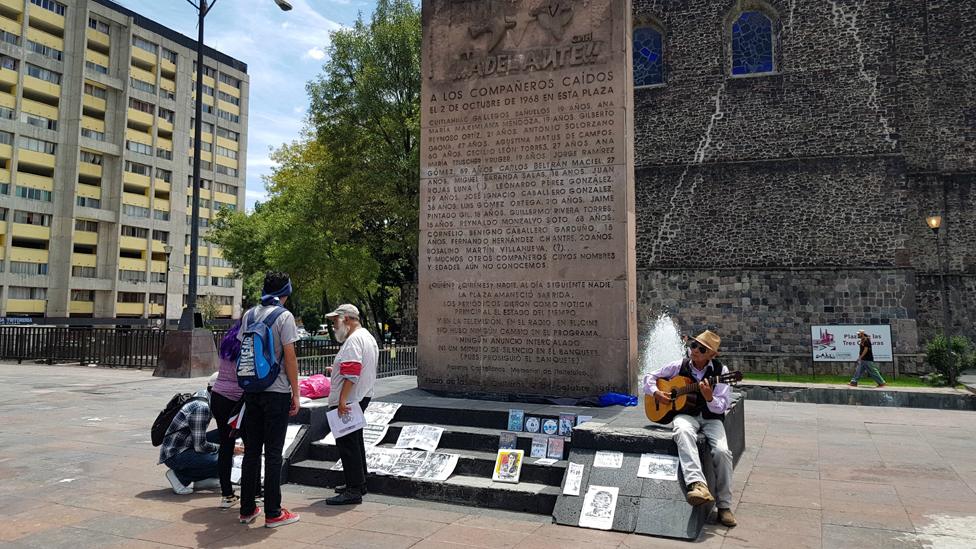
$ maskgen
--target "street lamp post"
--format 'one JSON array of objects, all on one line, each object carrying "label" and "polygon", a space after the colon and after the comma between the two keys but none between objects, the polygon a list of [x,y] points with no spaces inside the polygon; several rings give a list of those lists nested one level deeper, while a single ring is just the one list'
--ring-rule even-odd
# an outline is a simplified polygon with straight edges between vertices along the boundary
[{"label": "street lamp post", "polygon": [[[939,246],[940,242],[939,234],[943,221],[942,215],[934,215],[927,218],[926,222],[928,226],[933,232],[936,238],[937,253],[939,258],[940,274],[940,284],[943,319],[943,334],[946,339],[947,349],[951,354],[950,340],[951,332],[951,320],[949,306],[949,294],[946,282],[947,269],[944,250]],[[950,375],[951,379],[948,380],[951,386],[955,386],[954,370],[950,367]],[[943,247],[947,247],[946,236],[943,234],[942,241]]]},{"label": "street lamp post", "polygon": [[[183,311],[179,323],[179,330],[190,331],[203,325],[201,316],[196,312],[199,233],[199,199],[201,183],[201,152],[202,124],[204,49],[204,24],[206,16],[218,0],[187,0],[198,12],[198,39],[196,49],[196,75],[195,122],[193,149],[194,155],[192,181],[193,179],[191,218],[189,284],[186,306]],[[274,0],[281,10],[288,11],[293,7],[285,0]]]},{"label": "street lamp post", "polygon": [[164,331],[168,329],[168,305],[169,283],[169,273],[171,268],[170,263],[171,254],[173,250],[173,246],[166,244],[163,248],[166,259],[165,261],[164,288],[165,286],[164,295],[164,302],[163,304],[164,308],[162,318],[163,316],[163,329]]}]

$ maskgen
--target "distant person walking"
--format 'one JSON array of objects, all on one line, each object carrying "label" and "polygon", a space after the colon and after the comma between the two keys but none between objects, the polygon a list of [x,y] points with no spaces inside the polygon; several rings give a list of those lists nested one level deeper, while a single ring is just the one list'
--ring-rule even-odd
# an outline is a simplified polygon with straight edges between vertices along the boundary
[{"label": "distant person walking", "polygon": [[[357,402],[364,412],[372,397],[377,372],[378,352],[377,342],[371,333],[360,325],[360,311],[352,304],[343,304],[326,316],[332,321],[336,339],[343,344],[333,362],[329,403],[330,409],[337,409],[342,416],[348,413],[351,405]],[[346,485],[338,490],[339,494],[325,500],[328,505],[360,504],[366,492],[366,477],[367,467],[363,431],[360,429],[336,439],[336,444],[342,462]]]},{"label": "distant person walking", "polygon": [[[246,442],[242,466],[240,523],[250,524],[263,512],[256,504],[256,489],[260,476],[262,451],[265,459],[264,478],[265,527],[273,528],[299,521],[299,516],[281,507],[281,486],[282,452],[286,435],[289,416],[297,415],[299,408],[298,366],[294,343],[300,339],[293,314],[283,307],[292,292],[292,287],[288,273],[268,272],[265,277],[260,305],[253,307],[244,314],[238,339],[243,342],[247,332],[260,323],[270,324],[271,341],[268,349],[281,367],[277,377],[267,388],[260,392],[244,392],[245,411],[243,420]],[[252,347],[251,354],[256,354]]]},{"label": "distant person walking", "polygon": [[871,339],[864,330],[859,330],[857,334],[859,338],[859,357],[855,364],[856,366],[854,376],[849,385],[857,388],[859,379],[864,375],[865,371],[876,381],[878,387],[884,387],[886,384],[877,367],[874,361]]}]

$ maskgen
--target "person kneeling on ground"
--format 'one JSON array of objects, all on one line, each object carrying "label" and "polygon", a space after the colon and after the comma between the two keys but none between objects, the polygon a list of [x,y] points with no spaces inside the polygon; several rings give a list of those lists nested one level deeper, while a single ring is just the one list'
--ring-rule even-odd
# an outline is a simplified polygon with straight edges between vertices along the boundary
[{"label": "person kneeling on ground", "polygon": [[169,467],[165,475],[175,493],[182,495],[190,494],[196,489],[210,489],[219,486],[218,473],[218,445],[214,443],[217,435],[216,430],[208,435],[207,428],[212,417],[209,402],[209,392],[211,388],[209,384],[206,389],[198,391],[175,415],[168,429],[160,449],[159,462]]},{"label": "person kneeling on ground", "polygon": [[717,487],[718,520],[725,526],[734,527],[737,523],[731,510],[732,496],[731,490],[733,469],[732,454],[728,446],[724,424],[724,418],[730,403],[731,387],[726,383],[717,383],[713,389],[706,378],[727,374],[727,369],[716,360],[721,340],[717,334],[707,330],[689,341],[690,357],[672,363],[644,377],[644,392],[664,404],[670,404],[671,399],[669,395],[657,389],[657,378],[670,379],[680,374],[700,382],[696,403],[692,409],[675,416],[673,420],[673,437],[678,449],[679,461],[688,489],[686,496],[688,502],[695,506],[715,501],[707,486],[698,451],[697,438],[699,430],[704,433],[711,448]]}]

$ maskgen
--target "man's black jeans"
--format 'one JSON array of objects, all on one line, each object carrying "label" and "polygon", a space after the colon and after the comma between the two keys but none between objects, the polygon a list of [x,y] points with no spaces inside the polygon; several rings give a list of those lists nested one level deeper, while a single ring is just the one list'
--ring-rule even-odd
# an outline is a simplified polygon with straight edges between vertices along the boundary
[{"label": "man's black jeans", "polygon": [[[363,430],[359,430],[336,439],[336,444],[342,463],[347,488],[363,488],[366,483],[366,475],[367,469]],[[364,398],[358,403],[365,413],[371,398]],[[338,407],[330,407],[331,410]]]},{"label": "man's black jeans", "polygon": [[281,492],[280,483],[283,458],[282,453],[287,430],[291,400],[290,393],[266,392],[245,394],[244,428],[246,436],[245,451],[242,466],[240,515],[251,515],[256,508],[255,497],[261,471],[261,463],[262,449],[265,457],[264,478],[264,491],[265,517],[277,518],[281,512]]}]

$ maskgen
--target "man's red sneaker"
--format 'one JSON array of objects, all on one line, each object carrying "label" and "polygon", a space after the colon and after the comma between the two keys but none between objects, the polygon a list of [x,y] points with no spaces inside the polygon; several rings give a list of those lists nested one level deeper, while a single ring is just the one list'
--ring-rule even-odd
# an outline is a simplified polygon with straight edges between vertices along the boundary
[{"label": "man's red sneaker", "polygon": [[300,515],[293,513],[282,507],[281,510],[281,514],[277,517],[272,518],[270,517],[266,517],[265,527],[269,528],[273,528],[294,523],[300,521]]},{"label": "man's red sneaker", "polygon": [[260,507],[256,507],[252,514],[246,515],[241,514],[239,518],[241,524],[249,524],[254,522],[258,516],[262,513],[262,509]]}]

